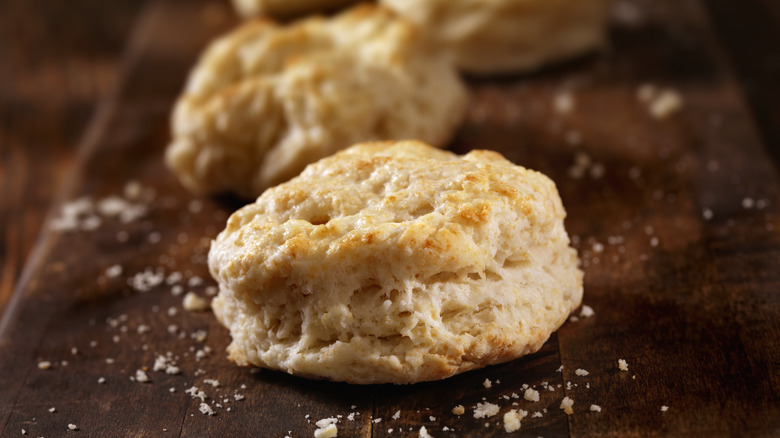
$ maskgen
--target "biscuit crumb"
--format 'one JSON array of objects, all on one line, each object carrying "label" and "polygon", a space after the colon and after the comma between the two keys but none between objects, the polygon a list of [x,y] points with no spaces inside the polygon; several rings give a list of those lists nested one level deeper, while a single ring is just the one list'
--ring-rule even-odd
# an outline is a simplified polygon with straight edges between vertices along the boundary
[{"label": "biscuit crumb", "polygon": [[318,429],[314,431],[314,438],[330,438],[338,436],[338,429],[336,425],[338,418],[334,417],[330,418],[326,418],[319,420],[315,423]]},{"label": "biscuit crumb", "polygon": [[148,376],[144,370],[140,369],[137,369],[135,373],[135,381],[142,383],[146,383],[150,382],[150,380]]},{"label": "biscuit crumb", "polygon": [[491,380],[486,378],[483,383],[483,386],[486,388],[491,388],[492,386],[492,382],[490,381]]},{"label": "biscuit crumb", "polygon": [[619,359],[618,362],[618,368],[622,371],[628,371],[628,366],[627,362],[623,359]]},{"label": "biscuit crumb", "polygon": [[664,412],[668,411],[669,407],[665,405],[661,406],[660,410],[663,412]]},{"label": "biscuit crumb", "polygon": [[483,403],[478,403],[474,409],[474,418],[478,419],[482,418],[491,417],[495,415],[499,412],[500,408],[498,405],[488,402]]},{"label": "biscuit crumb", "polygon": [[110,278],[114,278],[119,276],[121,275],[123,271],[123,267],[120,265],[116,264],[106,269],[105,272],[106,277]]},{"label": "biscuit crumb", "polygon": [[570,92],[564,91],[566,92],[559,92],[554,98],[553,102],[553,106],[556,112],[560,114],[567,114],[571,112],[575,107],[575,103],[574,96]]},{"label": "biscuit crumb", "polygon": [[68,423],[68,428],[70,431],[74,431],[79,430],[78,426],[76,424],[70,423],[69,425]]},{"label": "biscuit crumb", "polygon": [[423,426],[422,425],[419,431],[419,438],[434,438],[426,431],[428,430]]},{"label": "biscuit crumb", "polygon": [[51,369],[52,365],[50,361],[39,361],[37,365],[39,369],[44,370],[46,370]]},{"label": "biscuit crumb", "polygon": [[533,389],[534,388],[529,388],[525,391],[524,395],[524,399],[528,401],[537,402],[540,400],[539,393],[538,391]]},{"label": "biscuit crumb", "polygon": [[205,415],[213,416],[217,414],[216,413],[209,405],[204,402],[202,402],[199,407],[199,411]]},{"label": "biscuit crumb", "polygon": [[185,296],[183,300],[183,308],[188,311],[192,312],[197,311],[203,311],[208,310],[210,306],[209,301],[199,296],[195,292],[189,291]]},{"label": "biscuit crumb", "polygon": [[602,410],[600,406],[595,404],[592,404],[589,409],[593,412],[601,412],[601,410]]},{"label": "biscuit crumb", "polygon": [[185,393],[189,394],[192,398],[199,398],[203,403],[207,397],[204,391],[200,390],[197,386],[193,386],[186,390],[185,389]]},{"label": "biscuit crumb", "polygon": [[527,416],[527,411],[521,409],[519,410],[513,409],[504,414],[503,419],[504,424],[504,428],[507,433],[511,433],[516,431],[521,428],[521,420]]},{"label": "biscuit crumb", "polygon": [[577,376],[585,376],[589,375],[589,372],[586,370],[582,369],[578,369],[574,371]]},{"label": "biscuit crumb", "polygon": [[458,405],[452,408],[452,413],[456,415],[461,415],[465,413],[465,409],[463,405]]},{"label": "biscuit crumb", "polygon": [[573,410],[572,407],[574,403],[574,401],[570,398],[566,396],[565,396],[562,401],[560,405],[560,409],[564,410],[565,413],[569,415],[573,414]]},{"label": "biscuit crumb", "polygon": [[595,311],[589,306],[583,304],[579,316],[585,318],[587,318],[595,315]]},{"label": "biscuit crumb", "polygon": [[664,119],[672,115],[682,109],[684,105],[684,101],[681,95],[677,92],[673,90],[663,90],[650,102],[649,107],[650,114],[657,119]]},{"label": "biscuit crumb", "polygon": [[641,102],[646,105],[649,112],[652,117],[658,119],[663,119],[672,115],[682,109],[684,105],[684,101],[680,93],[671,89],[658,90],[653,84],[644,84],[637,88],[637,99]]}]

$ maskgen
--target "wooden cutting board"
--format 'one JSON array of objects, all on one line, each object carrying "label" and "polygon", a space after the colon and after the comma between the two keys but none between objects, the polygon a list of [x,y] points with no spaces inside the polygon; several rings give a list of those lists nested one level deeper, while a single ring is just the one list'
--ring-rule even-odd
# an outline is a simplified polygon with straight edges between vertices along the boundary
[{"label": "wooden cutting board", "polygon": [[[227,4],[200,1],[149,1],[135,27],[124,56],[123,78],[117,91],[102,104],[81,144],[77,164],[0,325],[0,430],[3,436],[213,436],[312,437],[319,419],[336,417],[340,436],[418,436],[423,425],[433,437],[504,436],[503,414],[514,408],[529,411],[518,433],[524,436],[777,436],[780,432],[780,298],[780,231],[778,173],[766,153],[734,77],[715,40],[701,1],[628,3],[613,26],[611,49],[534,75],[468,80],[473,104],[450,149],[460,154],[474,148],[495,149],[516,163],[542,171],[556,181],[569,215],[566,223],[586,272],[584,301],[596,314],[567,322],[535,355],[442,381],[405,386],[358,386],[301,379],[276,372],[242,369],[227,361],[224,351],[230,337],[209,312],[187,312],[182,307],[183,293],[192,291],[206,298],[214,289],[204,260],[210,243],[238,202],[194,196],[183,190],[162,164],[171,106],[200,50],[209,39],[235,24]],[[680,93],[683,109],[664,118],[656,118],[636,94],[643,85]],[[482,402],[498,405],[498,415],[475,419],[475,407]],[[537,403],[522,398],[527,386],[540,390]],[[574,400],[572,416],[559,409],[564,396]],[[561,95],[574,102],[571,111],[560,111]],[[111,205],[124,206],[124,217],[113,214]],[[466,407],[462,416],[451,412],[457,404]],[[626,372],[617,367],[621,358],[629,365]]]}]

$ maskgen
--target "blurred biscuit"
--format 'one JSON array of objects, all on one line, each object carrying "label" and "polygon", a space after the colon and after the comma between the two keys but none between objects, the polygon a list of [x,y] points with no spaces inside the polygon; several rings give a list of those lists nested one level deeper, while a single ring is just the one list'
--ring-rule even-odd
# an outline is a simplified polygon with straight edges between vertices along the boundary
[{"label": "blurred biscuit", "polygon": [[607,19],[611,0],[380,0],[381,4],[391,8],[426,29],[441,46],[453,52],[459,69],[474,74],[498,74],[534,70],[549,64],[596,49],[605,44]]},{"label": "blurred biscuit", "polygon": [[233,192],[243,197],[254,198],[267,188],[297,175],[307,164],[361,141],[416,138],[440,147],[447,143],[465,112],[467,97],[465,88],[447,58],[428,49],[414,25],[386,9],[372,5],[361,5],[330,19],[315,17],[285,26],[262,20],[250,21],[209,46],[192,72],[185,90],[176,103],[172,120],[172,140],[166,152],[166,163],[188,189],[201,193]]}]

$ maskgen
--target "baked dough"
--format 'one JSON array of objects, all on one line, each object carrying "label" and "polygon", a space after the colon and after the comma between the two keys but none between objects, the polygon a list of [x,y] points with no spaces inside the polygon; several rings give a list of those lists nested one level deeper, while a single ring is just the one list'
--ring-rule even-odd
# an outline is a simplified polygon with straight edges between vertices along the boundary
[{"label": "baked dough", "polygon": [[216,317],[233,335],[228,354],[235,363],[276,369],[300,376],[356,383],[409,383],[445,378],[461,372],[507,361],[537,351],[582,300],[582,273],[563,224],[565,212],[554,183],[543,174],[514,165],[495,152],[478,150],[461,157],[414,141],[361,143],[307,167],[298,177],[268,190],[254,202],[235,212],[210,247],[209,270],[220,286],[212,305]]},{"label": "baked dough", "polygon": [[605,43],[608,12],[611,0],[380,0],[380,2],[424,27],[441,46],[453,52],[459,68],[472,74],[496,74],[534,70],[551,63],[596,49]]},{"label": "baked dough", "polygon": [[423,43],[415,26],[386,9],[373,5],[360,5],[331,19],[318,17],[283,26],[264,20],[251,21],[210,45],[193,71],[183,94],[176,103],[172,121],[172,141],[166,153],[166,162],[186,187],[195,192],[211,194],[229,192],[253,199],[267,188],[294,177],[308,164],[360,141],[415,138],[440,147],[446,144],[465,113],[467,93],[451,62],[443,55],[433,52]]},{"label": "baked dough", "polygon": [[276,17],[290,17],[310,13],[329,11],[335,10],[353,4],[357,3],[361,0],[233,0],[233,4],[237,12],[243,17],[248,18],[264,15]]}]

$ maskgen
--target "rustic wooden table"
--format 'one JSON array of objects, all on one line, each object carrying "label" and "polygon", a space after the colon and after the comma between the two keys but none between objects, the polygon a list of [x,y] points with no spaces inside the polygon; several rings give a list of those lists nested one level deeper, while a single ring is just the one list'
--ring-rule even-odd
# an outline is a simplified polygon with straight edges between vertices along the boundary
[{"label": "rustic wooden table", "polygon": [[[584,301],[596,314],[567,322],[536,355],[442,381],[409,386],[360,386],[308,381],[269,371],[254,373],[228,363],[223,352],[229,337],[209,313],[184,312],[180,292],[192,290],[206,297],[214,288],[203,260],[210,240],[236,205],[227,201],[193,196],[182,189],[162,165],[170,107],[199,51],[209,39],[236,23],[227,3],[217,1],[131,0],[6,0],[0,4],[0,243],[0,312],[0,436],[64,436],[312,436],[317,419],[338,416],[339,436],[417,436],[423,425],[432,436],[503,436],[502,413],[519,408],[530,412],[518,434],[532,436],[780,436],[780,103],[780,4],[772,0],[618,0],[610,51],[529,76],[468,80],[474,104],[450,149],[460,153],[476,147],[496,149],[517,163],[545,172],[556,181],[569,213],[567,223],[586,270]],[[684,108],[664,119],[653,118],[636,93],[645,84],[680,93]],[[485,401],[500,406],[497,417],[474,418],[474,406]],[[573,97],[574,107],[569,113],[556,111],[554,101],[563,94]],[[538,403],[523,399],[525,384],[541,391]],[[574,400],[573,416],[558,409],[564,396]],[[110,212],[111,204],[123,206],[125,217]],[[461,403],[467,411],[458,417],[450,410]],[[618,369],[619,359],[627,361],[628,371]],[[201,413],[203,402],[215,415]]]}]

